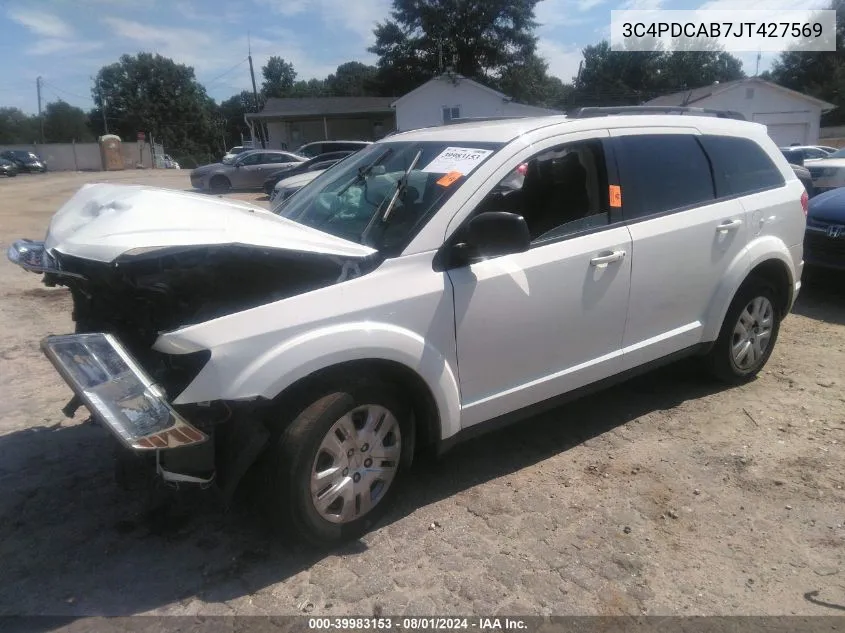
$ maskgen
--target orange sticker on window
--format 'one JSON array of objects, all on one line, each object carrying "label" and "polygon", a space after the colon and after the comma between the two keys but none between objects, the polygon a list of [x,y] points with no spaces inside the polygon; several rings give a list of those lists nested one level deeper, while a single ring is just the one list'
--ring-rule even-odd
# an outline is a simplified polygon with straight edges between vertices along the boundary
[{"label": "orange sticker on window", "polygon": [[436,184],[441,185],[439,186],[447,187],[453,184],[457,180],[463,176],[463,174],[457,171],[451,171],[436,181]]},{"label": "orange sticker on window", "polygon": [[609,185],[609,199],[610,207],[618,208],[622,206],[622,198],[621,187],[618,185]]}]

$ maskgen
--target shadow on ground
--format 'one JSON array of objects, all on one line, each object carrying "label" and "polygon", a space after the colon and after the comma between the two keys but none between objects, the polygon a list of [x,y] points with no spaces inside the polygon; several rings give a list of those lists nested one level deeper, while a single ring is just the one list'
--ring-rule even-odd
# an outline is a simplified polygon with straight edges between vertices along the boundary
[{"label": "shadow on ground", "polygon": [[792,312],[814,319],[845,326],[845,271],[840,271],[806,268],[802,277],[802,288]]},{"label": "shadow on ground", "polygon": [[[0,587],[0,615],[29,614],[62,615],[128,615],[199,597],[208,602],[224,601],[247,595],[284,580],[320,560],[325,554],[309,553],[276,541],[246,505],[224,513],[206,493],[180,493],[177,504],[155,505],[147,494],[120,491],[112,481],[111,440],[102,429],[88,425],[34,428],[0,437],[0,551],[4,580]],[[702,380],[692,364],[682,362],[455,448],[439,461],[420,461],[399,503],[382,524],[402,520],[413,511],[458,492],[524,468],[652,411],[673,408],[684,402],[720,390],[721,386]],[[365,542],[355,542],[336,553],[354,554],[366,550]],[[296,605],[279,605],[290,610]]]}]

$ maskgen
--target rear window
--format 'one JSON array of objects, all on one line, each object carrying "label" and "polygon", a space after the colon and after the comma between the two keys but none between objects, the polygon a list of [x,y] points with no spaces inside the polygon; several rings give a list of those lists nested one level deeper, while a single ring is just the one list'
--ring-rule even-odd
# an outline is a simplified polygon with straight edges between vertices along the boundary
[{"label": "rear window", "polygon": [[647,134],[626,136],[617,139],[623,180],[623,190],[634,192],[634,204],[625,204],[624,211],[626,217],[630,219],[676,210],[712,201],[715,197],[713,182],[708,159],[693,134]]},{"label": "rear window", "polygon": [[729,136],[704,135],[699,138],[711,160],[718,198],[736,195],[743,195],[784,185],[784,179],[779,170],[766,153],[757,143],[749,139]]}]

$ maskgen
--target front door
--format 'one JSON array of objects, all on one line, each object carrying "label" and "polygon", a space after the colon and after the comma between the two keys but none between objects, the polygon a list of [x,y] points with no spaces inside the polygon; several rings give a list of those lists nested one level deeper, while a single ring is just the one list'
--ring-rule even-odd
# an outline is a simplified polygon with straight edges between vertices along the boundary
[{"label": "front door", "polygon": [[464,427],[505,414],[612,375],[621,369],[621,352],[631,272],[631,236],[610,200],[610,185],[616,183],[607,175],[606,140],[592,137],[527,150],[501,171],[501,180],[473,213],[495,210],[518,212],[524,216],[532,235],[532,246],[527,252],[492,258],[448,271],[454,291],[457,352]]}]

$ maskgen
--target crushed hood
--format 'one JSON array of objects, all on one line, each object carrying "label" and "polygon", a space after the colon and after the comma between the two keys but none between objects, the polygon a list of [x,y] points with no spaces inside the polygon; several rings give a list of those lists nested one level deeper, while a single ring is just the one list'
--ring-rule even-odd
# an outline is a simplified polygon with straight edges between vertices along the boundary
[{"label": "crushed hood", "polygon": [[375,250],[282,218],[257,205],[199,194],[141,186],[108,184],[87,184],[58,210],[51,221],[45,242],[47,250],[96,261],[110,262],[131,251],[185,246],[240,245],[355,258],[362,258],[374,254]]}]

